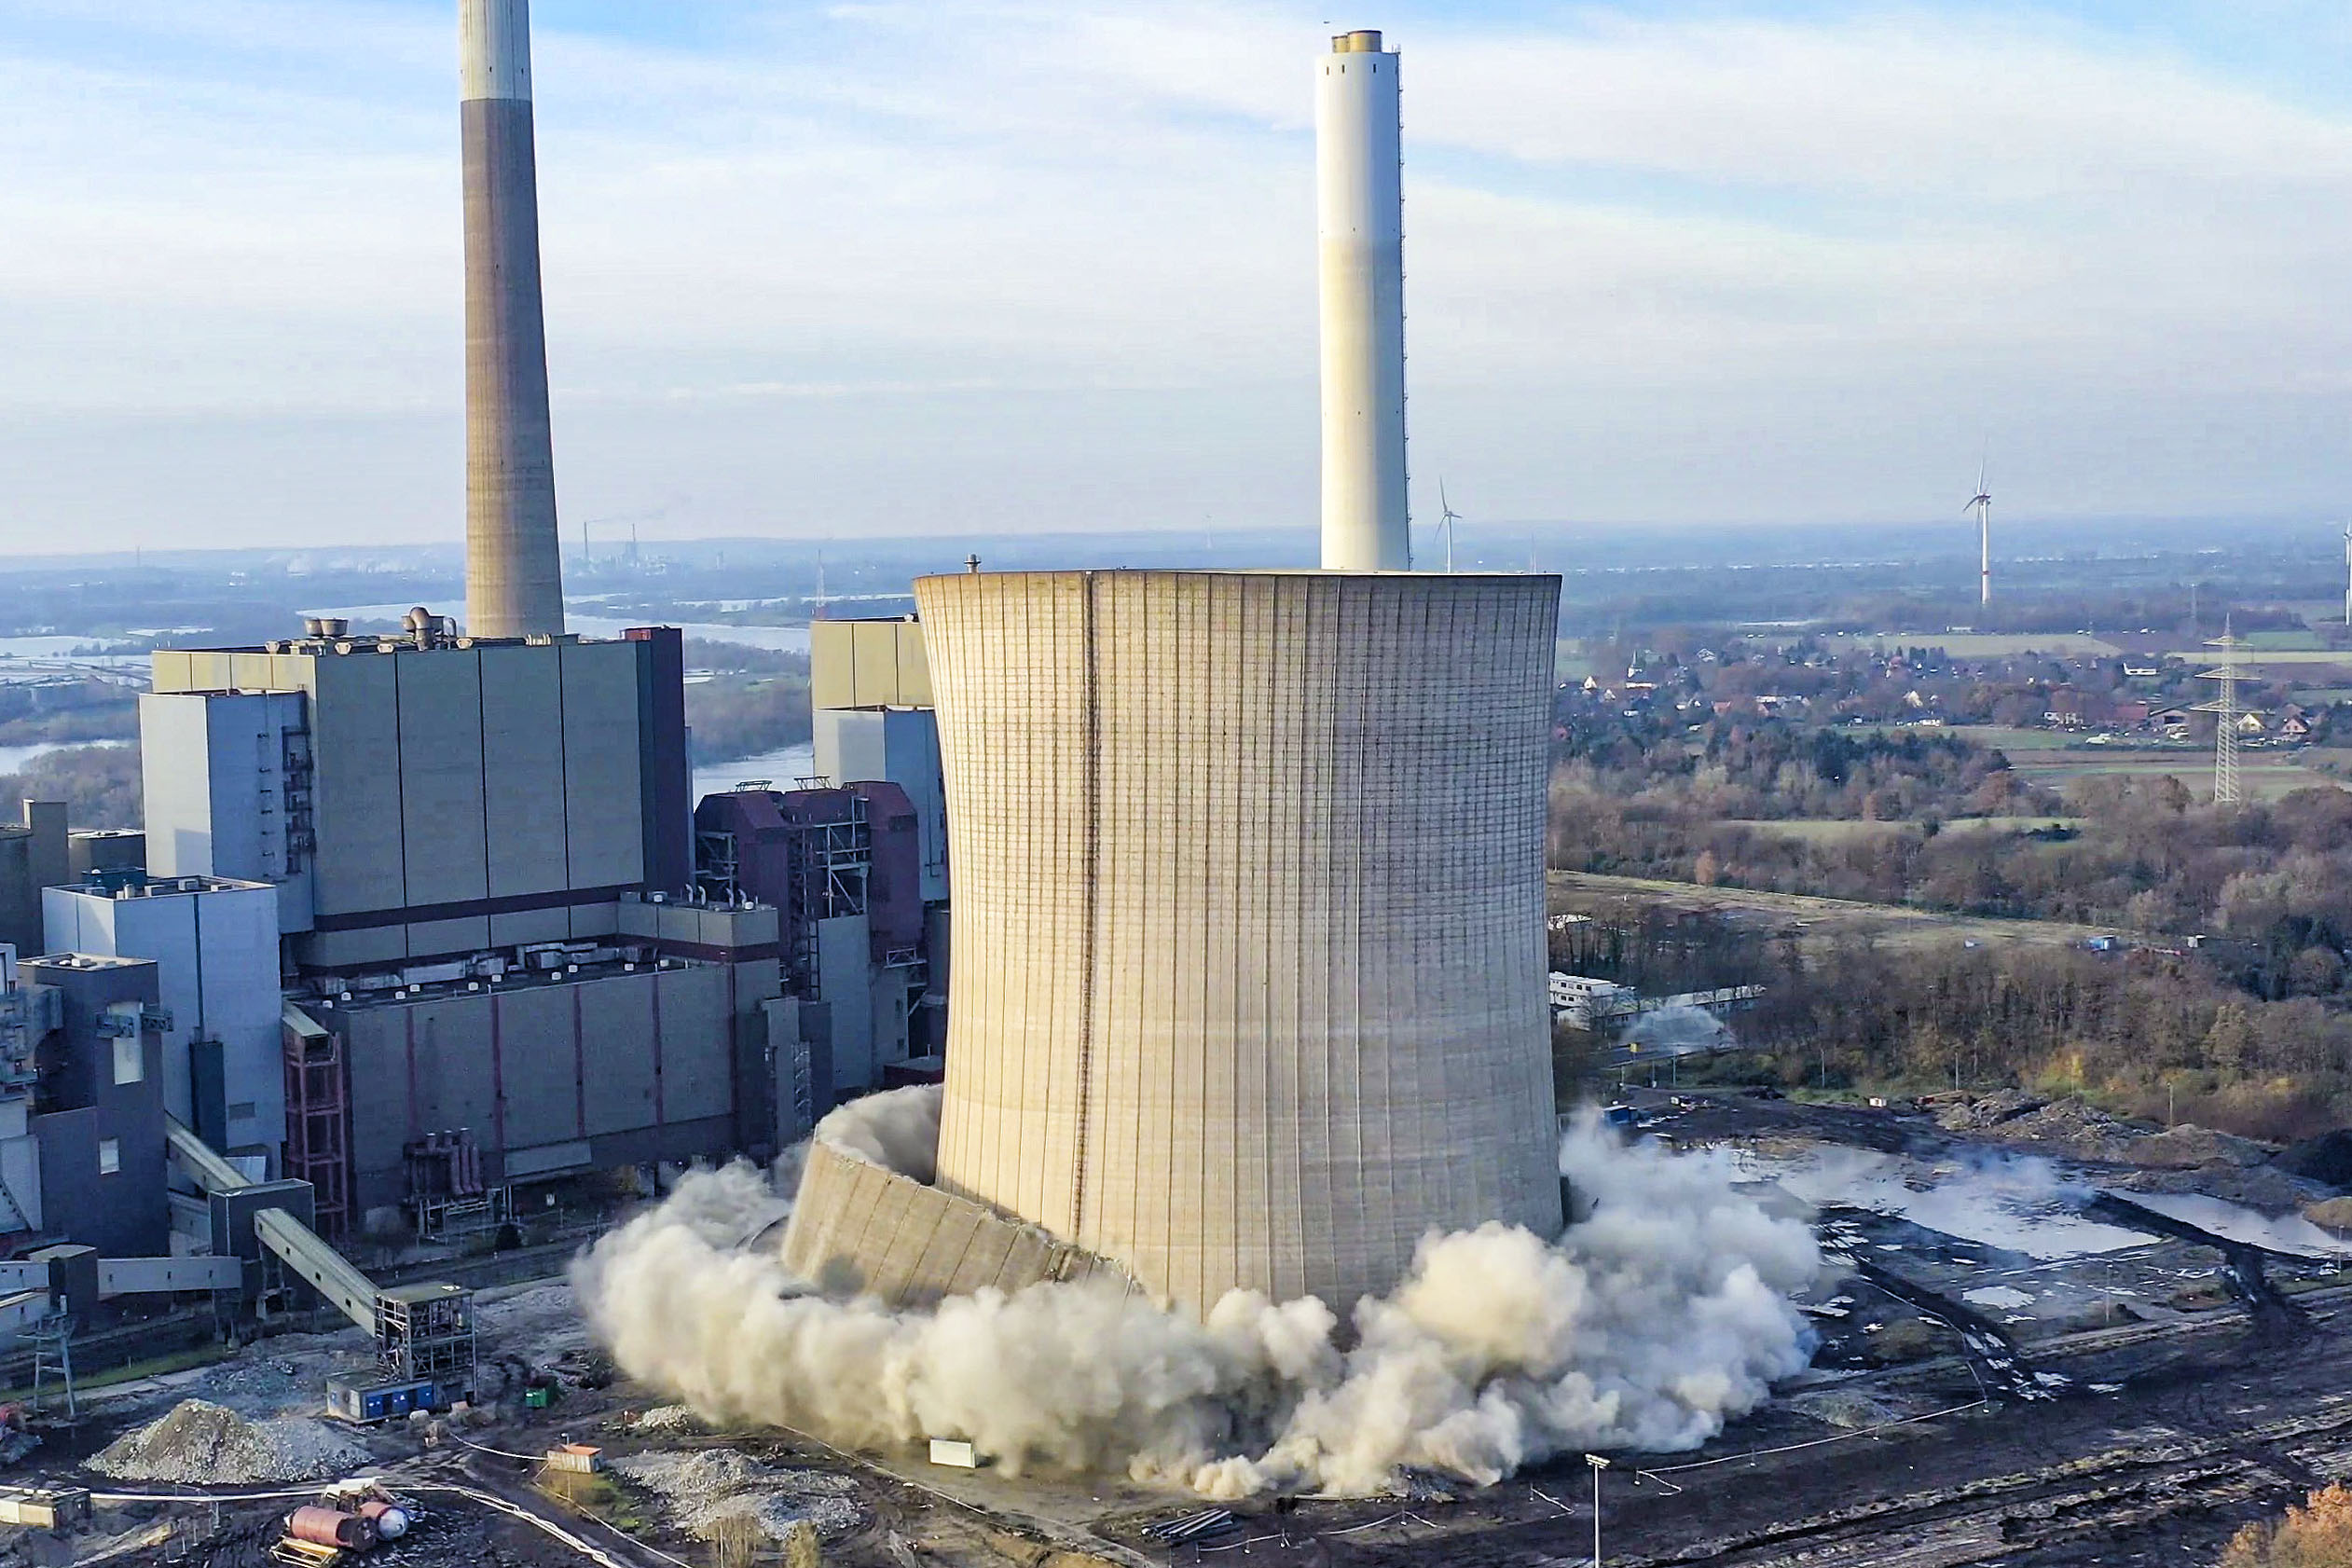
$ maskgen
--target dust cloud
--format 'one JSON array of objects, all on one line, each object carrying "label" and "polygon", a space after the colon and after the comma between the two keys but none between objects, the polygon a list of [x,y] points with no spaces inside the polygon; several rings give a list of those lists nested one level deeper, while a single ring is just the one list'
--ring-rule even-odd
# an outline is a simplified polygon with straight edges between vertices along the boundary
[{"label": "dust cloud", "polygon": [[[574,1266],[574,1287],[593,1327],[626,1372],[687,1402],[709,1421],[791,1425],[845,1447],[897,1448],[931,1436],[966,1437],[1007,1471],[1116,1469],[1226,1499],[1265,1492],[1375,1493],[1410,1466],[1489,1484],[1547,1455],[1573,1448],[1686,1449],[1702,1442],[1807,1362],[1810,1336],[1787,1298],[1814,1280],[1821,1259],[1806,1224],[1771,1216],[1738,1190],[1730,1158],[1626,1144],[1588,1118],[1563,1139],[1560,1162],[1588,1216],[1554,1241],[1501,1223],[1424,1239],[1409,1277],[1389,1296],[1356,1302],[1347,1327],[1325,1302],[1231,1292],[1200,1320],[1098,1281],[981,1292],[918,1312],[818,1297],[767,1249],[736,1245],[789,1213],[789,1199],[769,1174],[743,1163],[685,1176],[668,1200],[606,1236]],[[878,1096],[818,1134],[879,1162],[928,1164],[919,1096]]]}]

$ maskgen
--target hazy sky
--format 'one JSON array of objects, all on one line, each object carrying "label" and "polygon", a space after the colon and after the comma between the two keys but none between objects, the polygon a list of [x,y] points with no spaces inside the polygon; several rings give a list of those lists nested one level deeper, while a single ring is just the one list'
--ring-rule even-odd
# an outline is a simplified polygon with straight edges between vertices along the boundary
[{"label": "hazy sky", "polygon": [[[1988,434],[1998,518],[2122,514],[2333,514],[2351,505],[2352,11],[2336,0],[2086,0],[2077,5],[1583,4],[1407,0],[1327,17],[1327,5],[536,0],[536,83],[559,487],[568,533],[636,516],[646,537],[1306,524],[1315,507],[1311,66],[1335,26],[1382,25],[1404,52],[1411,452],[1420,514],[1440,476],[1474,520],[1958,519]],[[457,538],[461,530],[460,250],[453,0],[0,0],[0,550]]]}]

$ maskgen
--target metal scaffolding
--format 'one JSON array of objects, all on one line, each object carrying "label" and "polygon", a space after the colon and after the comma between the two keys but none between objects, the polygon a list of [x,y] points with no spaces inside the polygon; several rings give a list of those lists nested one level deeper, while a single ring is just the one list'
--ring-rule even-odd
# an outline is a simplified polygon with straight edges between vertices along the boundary
[{"label": "metal scaffolding", "polygon": [[793,819],[789,824],[791,835],[788,856],[785,947],[791,982],[803,997],[820,998],[817,931],[820,921],[865,913],[873,853],[868,802],[855,793],[828,791],[838,794],[846,815],[832,820]]},{"label": "metal scaffolding", "polygon": [[391,1287],[377,1295],[376,1309],[379,1372],[386,1381],[401,1382],[433,1382],[447,1389],[472,1389],[476,1358],[472,1291],[459,1286],[434,1283]]},{"label": "metal scaffolding", "polygon": [[322,1236],[340,1236],[349,1223],[348,1080],[339,1040],[330,1033],[305,1033],[290,1021],[285,1032],[285,1091],[288,1136],[286,1155],[287,1176],[309,1182],[314,1191],[313,1227]]}]

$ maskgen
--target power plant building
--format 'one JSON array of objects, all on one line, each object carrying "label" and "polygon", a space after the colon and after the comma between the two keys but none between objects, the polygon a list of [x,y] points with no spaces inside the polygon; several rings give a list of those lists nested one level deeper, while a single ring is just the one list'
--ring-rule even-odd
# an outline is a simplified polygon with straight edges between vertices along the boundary
[{"label": "power plant building", "polygon": [[681,640],[675,628],[643,628],[612,642],[561,638],[503,642],[450,635],[436,616],[402,637],[308,636],[250,650],[156,653],[152,694],[142,700],[142,746],[155,764],[144,769],[149,870],[158,876],[222,875],[274,883],[296,964],[306,971],[383,965],[503,946],[612,936],[620,894],[647,889],[683,894],[693,883]]},{"label": "power plant building", "polygon": [[204,876],[170,878],[112,876],[44,890],[48,939],[44,951],[156,961],[159,1003],[171,1021],[160,1032],[163,1107],[214,1148],[232,1157],[260,1157],[265,1177],[279,1175],[286,1128],[277,889],[268,884]]},{"label": "power plant building", "polygon": [[[719,907],[696,897],[680,633],[641,627],[614,640],[472,638],[420,608],[396,634],[353,636],[340,622],[314,621],[300,637],[252,649],[158,652],[142,721],[150,868],[131,888],[55,894],[60,920],[82,929],[188,887],[253,887],[274,900],[284,948],[269,964],[284,1169],[315,1186],[323,1227],[594,1169],[773,1148],[778,1138],[768,1029],[782,974],[777,909],[736,899]],[[260,1097],[228,1093],[224,1148],[238,1151],[236,1111]],[[204,1075],[196,1071],[191,1124],[207,1121]]]}]

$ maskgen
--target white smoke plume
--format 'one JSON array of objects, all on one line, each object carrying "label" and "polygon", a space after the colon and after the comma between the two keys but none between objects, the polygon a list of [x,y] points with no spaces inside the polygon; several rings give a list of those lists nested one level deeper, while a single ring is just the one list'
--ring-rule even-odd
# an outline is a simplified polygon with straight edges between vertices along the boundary
[{"label": "white smoke plume", "polygon": [[936,1180],[936,1153],[941,1133],[943,1101],[943,1086],[925,1085],[860,1097],[834,1108],[816,1126],[816,1137],[862,1161],[902,1174],[928,1186]]},{"label": "white smoke plume", "polygon": [[[1412,1466],[1492,1484],[1523,1465],[1570,1448],[1684,1449],[1703,1442],[1808,1360],[1809,1335],[1787,1297],[1812,1282],[1821,1263],[1810,1231],[1737,1191],[1730,1159],[1625,1145],[1589,1119],[1564,1140],[1560,1162],[1590,1215],[1554,1242],[1501,1223],[1424,1240],[1410,1277],[1387,1297],[1356,1304],[1350,1336],[1318,1299],[1279,1303],[1236,1290],[1199,1320],[1097,1282],[983,1291],[920,1312],[816,1297],[765,1249],[736,1249],[790,1206],[766,1175],[743,1163],[685,1177],[669,1199],[602,1239],[574,1268],[574,1286],[594,1328],[627,1373],[689,1403],[708,1420],[790,1425],[850,1448],[897,1448],[930,1436],[965,1437],[1006,1470],[1118,1468],[1226,1499],[1268,1491],[1374,1493]],[[869,1159],[903,1151],[870,1125]]]}]

